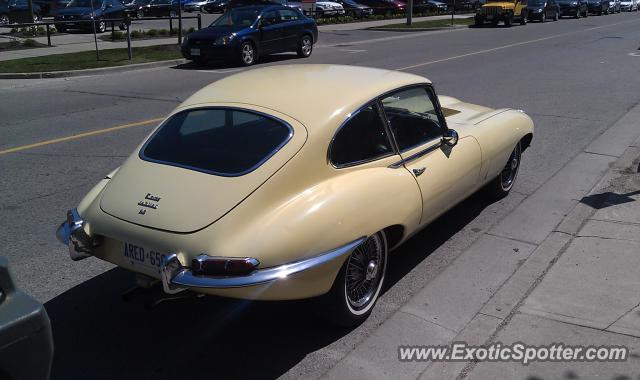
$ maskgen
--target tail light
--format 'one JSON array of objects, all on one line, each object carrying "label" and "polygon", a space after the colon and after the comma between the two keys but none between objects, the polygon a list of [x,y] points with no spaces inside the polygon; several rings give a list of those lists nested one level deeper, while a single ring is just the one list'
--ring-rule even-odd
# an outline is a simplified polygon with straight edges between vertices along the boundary
[{"label": "tail light", "polygon": [[192,260],[191,271],[197,275],[220,276],[238,276],[247,275],[254,271],[259,264],[258,260],[254,258],[220,257],[214,257],[202,254]]}]

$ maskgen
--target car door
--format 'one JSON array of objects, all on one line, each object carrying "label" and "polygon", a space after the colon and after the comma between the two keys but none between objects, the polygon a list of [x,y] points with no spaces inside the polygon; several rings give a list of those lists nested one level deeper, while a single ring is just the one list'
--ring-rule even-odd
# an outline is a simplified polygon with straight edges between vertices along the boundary
[{"label": "car door", "polygon": [[282,26],[279,22],[279,17],[276,10],[268,10],[262,14],[260,22],[260,50],[265,53],[271,53],[278,52],[281,44],[282,34]]},{"label": "car door", "polygon": [[282,27],[282,33],[283,45],[285,45],[287,50],[297,47],[298,42],[301,36],[302,29],[301,24],[299,20],[299,16],[298,12],[292,9],[280,9],[277,11],[280,18],[280,23]]},{"label": "car door", "polygon": [[428,223],[475,191],[478,184],[481,165],[481,154],[479,145],[473,137],[461,138],[456,145],[452,147],[443,144],[443,136],[447,127],[434,91],[431,86],[421,85],[404,88],[385,96],[380,101],[394,140],[402,160],[393,165],[400,170],[407,170],[412,173],[421,190],[423,206],[421,223]]},{"label": "car door", "polygon": [[106,14],[106,18],[123,18],[124,16],[124,12],[125,6],[118,0],[106,0],[107,10]]},{"label": "car door", "polygon": [[10,0],[8,4],[10,13],[10,17],[11,21],[16,22],[25,22],[25,23],[34,21],[29,17],[28,4],[26,0]]}]

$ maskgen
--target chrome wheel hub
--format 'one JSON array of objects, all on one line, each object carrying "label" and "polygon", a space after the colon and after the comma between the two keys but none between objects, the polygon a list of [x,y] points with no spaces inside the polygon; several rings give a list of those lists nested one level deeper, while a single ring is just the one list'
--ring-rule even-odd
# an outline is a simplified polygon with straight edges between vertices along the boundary
[{"label": "chrome wheel hub", "polygon": [[372,236],[354,250],[348,260],[346,269],[345,280],[345,288],[347,300],[352,309],[359,310],[366,308],[374,299],[382,280],[384,272],[384,267],[386,258],[383,240],[377,234]]},{"label": "chrome wheel hub", "polygon": [[312,45],[310,39],[306,38],[304,38],[302,42],[302,49],[301,49],[304,55],[308,55],[311,53]]},{"label": "chrome wheel hub", "polygon": [[244,62],[248,64],[252,62],[254,58],[254,52],[252,46],[248,44],[247,44],[243,46],[242,51],[242,58]]}]

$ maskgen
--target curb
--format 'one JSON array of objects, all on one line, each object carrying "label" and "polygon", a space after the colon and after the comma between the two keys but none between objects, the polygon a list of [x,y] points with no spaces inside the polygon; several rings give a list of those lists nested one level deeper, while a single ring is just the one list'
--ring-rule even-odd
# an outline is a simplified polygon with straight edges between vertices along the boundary
[{"label": "curb", "polygon": [[408,32],[431,31],[449,30],[460,29],[465,29],[469,27],[468,25],[454,25],[453,27],[449,26],[443,27],[421,28],[400,28],[378,27],[374,27],[366,28],[366,30],[382,31],[401,32]]},{"label": "curb", "polygon": [[131,71],[150,68],[161,67],[166,67],[183,64],[189,62],[185,59],[175,59],[173,60],[169,60],[152,62],[126,65],[111,67],[77,70],[59,71],[45,72],[23,73],[0,73],[0,79],[39,79],[58,78],[83,76]]}]

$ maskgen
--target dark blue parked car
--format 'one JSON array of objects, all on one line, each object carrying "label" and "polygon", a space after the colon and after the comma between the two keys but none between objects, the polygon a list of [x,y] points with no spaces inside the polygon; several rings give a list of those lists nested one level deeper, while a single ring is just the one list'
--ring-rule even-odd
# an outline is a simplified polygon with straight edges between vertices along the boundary
[{"label": "dark blue parked car", "polygon": [[310,56],[318,35],[317,27],[314,20],[305,16],[297,9],[279,5],[265,5],[236,8],[224,14],[208,27],[190,34],[185,39],[182,46],[182,53],[184,57],[200,64],[213,60],[226,59],[235,59],[242,65],[247,66],[254,64],[260,56],[267,54],[291,51],[297,52],[298,56],[304,58]]},{"label": "dark blue parked car", "polygon": [[29,13],[27,0],[0,0],[0,25],[12,23],[26,23],[37,22],[41,20],[42,16],[41,8],[37,4],[33,3],[33,16]]},{"label": "dark blue parked car", "polygon": [[[95,28],[97,33],[101,33],[106,31],[108,23],[105,19],[122,19],[129,11],[120,0],[72,0],[65,8],[58,11],[54,17],[55,26],[58,31],[63,32],[69,29],[74,29],[93,30],[94,24],[93,20],[95,19]],[[112,22],[117,25],[123,30],[125,25],[121,22]]]}]

